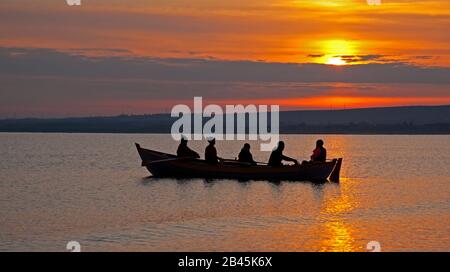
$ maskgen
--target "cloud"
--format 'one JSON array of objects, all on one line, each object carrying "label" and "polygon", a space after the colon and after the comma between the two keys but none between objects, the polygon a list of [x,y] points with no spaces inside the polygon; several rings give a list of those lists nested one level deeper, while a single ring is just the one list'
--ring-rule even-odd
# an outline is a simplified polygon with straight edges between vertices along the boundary
[{"label": "cloud", "polygon": [[[424,68],[398,63],[355,65],[340,67],[317,64],[295,64],[242,61],[229,61],[193,58],[184,59],[125,56],[92,56],[80,54],[83,50],[60,51],[46,48],[0,48],[0,79],[2,83],[0,95],[0,117],[22,116],[63,116],[112,115],[124,113],[153,113],[169,111],[174,104],[191,102],[194,96],[202,96],[208,101],[238,103],[262,101],[300,102],[315,101],[314,107],[320,104],[320,97],[369,97],[368,101],[387,101],[383,97],[398,103],[404,98],[409,103],[420,104],[421,98],[427,104],[446,103],[441,97],[449,98],[450,68]],[[100,47],[94,50],[104,51]]]},{"label": "cloud", "polygon": [[[450,84],[450,68],[442,67],[420,67],[403,63],[374,63],[336,67],[328,65],[318,64],[277,63],[250,61],[231,61],[195,58],[162,58],[127,56],[88,56],[50,49],[24,48],[0,48],[0,73],[10,75],[106,78],[129,78],[174,81],[215,81],[272,82],[321,82],[376,83],[417,83]],[[343,56],[349,60],[356,59],[375,59],[383,57],[379,55],[366,55],[364,56]]]},{"label": "cloud", "polygon": [[101,55],[110,56],[114,56],[131,55],[132,53],[130,50],[121,48],[70,48],[65,50],[66,51],[70,53],[82,55],[88,55],[97,56]]},{"label": "cloud", "polygon": [[369,55],[337,55],[333,57],[339,57],[347,63],[364,62],[374,62],[372,61],[381,62],[385,62],[386,60],[384,59],[385,55],[377,54],[373,54]]},{"label": "cloud", "polygon": [[326,54],[309,54],[308,57],[313,58],[320,58],[324,56]]},{"label": "cloud", "polygon": [[424,55],[422,56],[412,56],[412,58],[420,59],[424,59],[429,60],[435,58],[435,56],[432,56]]}]

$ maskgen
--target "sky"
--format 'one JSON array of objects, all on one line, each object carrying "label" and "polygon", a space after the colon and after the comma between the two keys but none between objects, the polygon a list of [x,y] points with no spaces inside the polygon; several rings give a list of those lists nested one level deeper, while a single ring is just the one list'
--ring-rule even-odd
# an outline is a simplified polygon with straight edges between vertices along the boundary
[{"label": "sky", "polygon": [[207,0],[82,0],[82,6],[68,6],[65,0],[1,0],[0,8],[0,118],[25,117],[53,117],[134,114],[169,112],[175,104],[192,104],[193,96],[203,96],[205,103],[228,104],[280,104],[281,110],[304,109],[333,109],[414,105],[450,105],[450,2],[446,0],[382,0],[381,5],[368,5],[367,0],[229,0],[225,1]]}]

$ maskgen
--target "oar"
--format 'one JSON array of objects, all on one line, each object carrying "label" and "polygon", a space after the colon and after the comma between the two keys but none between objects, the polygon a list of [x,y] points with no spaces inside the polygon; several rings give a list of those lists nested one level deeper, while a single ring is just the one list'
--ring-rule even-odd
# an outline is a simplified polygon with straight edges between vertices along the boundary
[{"label": "oar", "polygon": [[153,164],[167,162],[180,160],[195,159],[195,157],[177,157],[175,158],[164,159],[160,160],[148,161],[143,162],[143,164]]},{"label": "oar", "polygon": [[268,163],[262,162],[255,162],[258,164],[268,165]]},{"label": "oar", "polygon": [[[221,161],[230,162],[245,164],[250,164],[252,163],[246,162],[241,162],[237,160],[225,159],[224,159]],[[255,163],[260,164],[266,165],[269,163],[260,162],[256,162],[255,160]]]}]

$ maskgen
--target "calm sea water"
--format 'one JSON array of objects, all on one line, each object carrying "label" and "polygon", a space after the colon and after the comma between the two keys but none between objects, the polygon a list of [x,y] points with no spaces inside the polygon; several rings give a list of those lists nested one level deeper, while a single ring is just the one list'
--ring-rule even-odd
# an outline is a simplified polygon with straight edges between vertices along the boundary
[{"label": "calm sea water", "polygon": [[[291,135],[281,136],[287,145],[287,154],[303,160],[309,156],[317,138],[324,138],[330,157],[344,157],[342,180],[339,184],[314,185],[310,183],[288,182],[276,184],[263,181],[241,182],[230,180],[207,182],[201,179],[189,180],[151,179],[146,169],[140,167],[140,160],[134,147],[134,141],[146,147],[169,152],[177,150],[169,135],[69,134],[0,134],[0,251],[65,251],[67,242],[74,240],[80,242],[82,251],[365,251],[368,241],[379,241],[383,251],[450,251],[450,136],[387,136]],[[234,158],[243,142],[218,142],[218,152],[224,157]],[[254,154],[259,161],[267,160],[269,154],[258,151],[257,142],[252,142]],[[192,142],[190,146],[200,151],[206,146],[205,142]]]}]

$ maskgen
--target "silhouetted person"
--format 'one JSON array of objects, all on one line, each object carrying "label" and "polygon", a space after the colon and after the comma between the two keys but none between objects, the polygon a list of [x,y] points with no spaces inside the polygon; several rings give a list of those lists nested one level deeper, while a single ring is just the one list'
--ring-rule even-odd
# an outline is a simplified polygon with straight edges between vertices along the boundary
[{"label": "silhouetted person", "polygon": [[323,147],[324,143],[323,140],[317,140],[316,144],[316,148],[314,150],[312,155],[311,156],[311,161],[314,162],[325,162],[327,157],[327,150]]},{"label": "silhouetted person", "polygon": [[214,138],[208,140],[209,144],[206,148],[205,151],[205,160],[207,163],[214,164],[218,164],[220,159],[217,155],[217,151],[215,147],[215,144],[216,142]]},{"label": "silhouetted person", "polygon": [[283,166],[282,161],[289,161],[294,162],[297,166],[298,162],[296,159],[294,159],[283,155],[283,150],[284,152],[285,145],[283,141],[280,141],[278,144],[277,148],[273,151],[272,152],[269,161],[268,165],[274,167]]},{"label": "silhouetted person", "polygon": [[239,162],[250,163],[253,165],[256,165],[256,163],[254,160],[252,155],[250,151],[250,144],[246,143],[241,150],[239,154],[238,159]]},{"label": "silhouetted person", "polygon": [[182,138],[177,150],[177,156],[180,157],[185,157],[200,158],[199,154],[196,152],[190,149],[187,145],[188,141],[185,137]]}]

